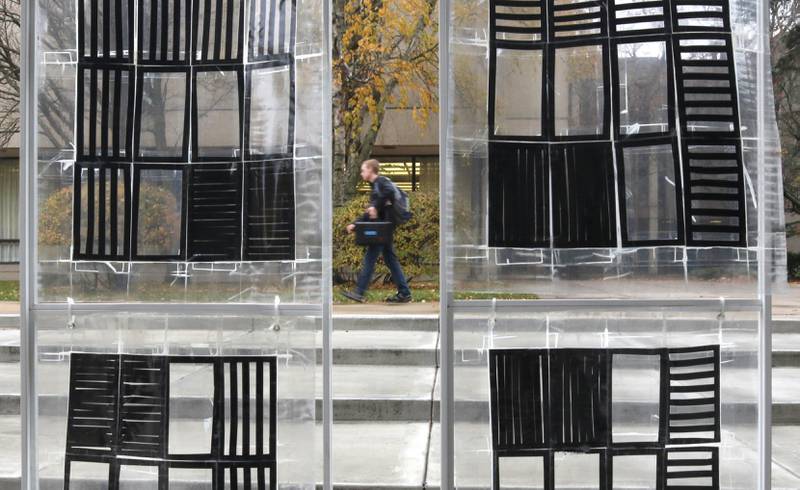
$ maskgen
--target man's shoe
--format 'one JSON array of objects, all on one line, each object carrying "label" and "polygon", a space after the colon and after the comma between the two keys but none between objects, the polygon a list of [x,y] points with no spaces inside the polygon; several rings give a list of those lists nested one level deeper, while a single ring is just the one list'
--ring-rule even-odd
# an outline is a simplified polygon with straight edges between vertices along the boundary
[{"label": "man's shoe", "polygon": [[353,301],[360,303],[364,303],[366,301],[365,300],[364,296],[357,293],[346,290],[341,293],[344,297],[345,297]]},{"label": "man's shoe", "polygon": [[385,301],[388,303],[407,303],[411,301],[413,297],[409,294],[410,295],[402,295],[399,293],[395,294],[395,295],[387,297]]}]

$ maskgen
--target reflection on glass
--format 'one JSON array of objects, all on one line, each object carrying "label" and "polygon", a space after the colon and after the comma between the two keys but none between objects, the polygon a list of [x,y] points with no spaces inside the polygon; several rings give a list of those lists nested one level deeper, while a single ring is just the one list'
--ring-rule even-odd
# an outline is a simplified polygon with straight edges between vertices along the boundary
[{"label": "reflection on glass", "polygon": [[141,126],[138,136],[139,157],[180,157],[184,152],[184,136],[186,117],[186,71],[178,72],[144,72],[141,93],[140,108]]},{"label": "reflection on glass", "polygon": [[249,98],[249,151],[251,155],[267,155],[284,154],[289,151],[290,139],[290,73],[288,65],[261,69],[255,69],[251,70]]},{"label": "reflection on glass", "polygon": [[656,42],[617,44],[617,68],[619,88],[619,119],[620,133],[624,135],[667,132],[669,128],[669,117],[668,112],[669,96],[666,42],[662,41]]},{"label": "reflection on glass", "polygon": [[138,186],[136,239],[137,251],[138,256],[162,256],[173,257],[181,254],[182,202],[183,172],[178,169],[153,169],[141,168]]},{"label": "reflection on glass", "polygon": [[556,136],[589,135],[597,135],[604,133],[604,112],[607,102],[607,88],[604,83],[603,70],[603,50],[601,45],[587,45],[555,49],[554,94],[554,116]]},{"label": "reflection on glass", "polygon": [[625,200],[627,241],[649,241],[676,240],[678,236],[678,208],[676,200],[676,180],[674,159],[671,145],[660,145],[641,147],[628,147],[623,150],[623,162],[625,185]]},{"label": "reflection on glass", "polygon": [[240,125],[238,73],[234,71],[209,70],[211,71],[197,71],[195,88],[196,112],[197,121],[196,136],[198,157],[215,157],[228,159],[238,156],[240,148]]},{"label": "reflection on glass", "polygon": [[497,53],[496,64],[494,102],[495,116],[495,134],[502,135],[535,136],[541,135],[542,84],[543,55],[541,50],[521,50],[499,49]]}]

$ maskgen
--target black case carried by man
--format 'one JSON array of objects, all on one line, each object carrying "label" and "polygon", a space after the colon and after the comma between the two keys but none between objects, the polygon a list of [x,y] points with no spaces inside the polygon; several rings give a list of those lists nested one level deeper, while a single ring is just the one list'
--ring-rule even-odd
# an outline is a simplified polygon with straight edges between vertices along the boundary
[{"label": "black case carried by man", "polygon": [[394,226],[392,222],[386,221],[360,221],[355,223],[355,241],[357,245],[366,246],[376,244],[386,244],[391,243]]}]

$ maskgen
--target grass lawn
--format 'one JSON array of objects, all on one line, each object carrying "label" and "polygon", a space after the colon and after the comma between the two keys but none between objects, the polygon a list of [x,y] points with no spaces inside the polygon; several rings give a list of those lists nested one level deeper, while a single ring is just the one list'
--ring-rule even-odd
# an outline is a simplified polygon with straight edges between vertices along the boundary
[{"label": "grass lawn", "polygon": [[19,282],[17,281],[5,280],[0,282],[0,301],[19,301]]},{"label": "grass lawn", "polygon": [[[462,300],[497,299],[501,300],[524,299],[538,299],[538,296],[534,294],[523,294],[483,292],[460,292],[455,294],[455,299]],[[412,302],[439,302],[439,291],[438,284],[434,283],[411,283],[412,297]],[[386,297],[395,294],[396,291],[391,283],[390,285],[374,285],[366,292],[366,303],[379,303],[384,301]],[[334,295],[333,302],[336,304],[346,304],[354,302],[342,296],[342,291],[349,289],[353,290],[351,285],[338,285],[334,287]]]}]

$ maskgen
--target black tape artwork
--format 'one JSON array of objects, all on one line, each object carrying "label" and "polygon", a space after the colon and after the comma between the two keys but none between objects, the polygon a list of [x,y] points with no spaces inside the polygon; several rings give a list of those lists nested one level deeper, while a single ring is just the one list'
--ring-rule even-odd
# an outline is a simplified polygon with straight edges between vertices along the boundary
[{"label": "black tape artwork", "polygon": [[75,163],[73,173],[73,260],[176,262],[220,262],[293,260],[295,256],[294,189],[295,46],[296,0],[138,0],[77,0],[79,48],[76,107]]},{"label": "black tape artwork", "polygon": [[[541,472],[532,472],[528,485],[546,490],[555,490],[560,458],[555,455],[585,456],[597,461],[597,472],[592,488],[613,489],[614,461],[629,456],[646,456],[653,459],[653,479],[646,487],[660,490],[680,487],[714,490],[719,489],[720,406],[720,349],[718,344],[687,348],[627,349],[490,349],[489,360],[492,447],[493,455],[493,489],[502,489],[504,463],[510,458],[523,458],[538,462]],[[616,440],[613,436],[613,410],[612,369],[614,356],[634,357],[643,356],[656,360],[659,367],[658,405],[653,411],[658,420],[657,435],[639,440]]]},{"label": "black tape artwork", "polygon": [[[170,487],[171,473],[195,471],[206,479],[191,481],[200,487],[213,489],[240,488],[247,490],[263,490],[276,487],[277,366],[275,356],[227,356],[221,357],[128,355],[71,353],[69,399],[64,475],[64,489],[77,488],[76,482],[85,476],[72,471],[76,464],[100,465],[107,473],[107,489],[120,489],[121,473],[129,466],[148,466],[157,477],[157,489],[164,490]],[[210,430],[204,435],[185,430],[176,431],[180,438],[189,438],[197,445],[210,448],[205,452],[174,452],[170,443],[170,412],[174,396],[170,394],[170,372],[186,364],[205,366],[210,370],[210,399],[190,401],[194,405],[211,404],[208,416]],[[177,400],[176,404],[186,406],[186,401]]]},{"label": "black tape artwork", "polygon": [[614,1],[490,0],[488,125],[489,129],[488,242],[490,247],[537,248],[601,248],[649,246],[747,246],[744,166],[735,69],[728,1],[648,0],[641,2]]}]

